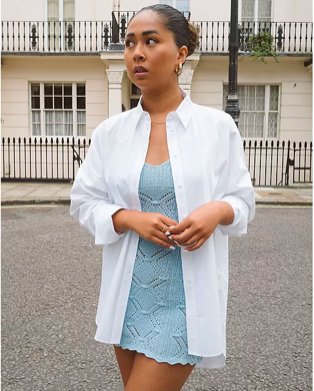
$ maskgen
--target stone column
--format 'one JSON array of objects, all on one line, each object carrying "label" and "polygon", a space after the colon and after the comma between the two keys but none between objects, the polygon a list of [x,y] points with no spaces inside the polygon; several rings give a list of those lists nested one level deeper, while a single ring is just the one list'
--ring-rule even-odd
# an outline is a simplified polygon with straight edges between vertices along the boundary
[{"label": "stone column", "polygon": [[101,53],[101,58],[104,62],[106,67],[106,72],[108,80],[108,85],[109,89],[108,96],[108,117],[120,113],[122,110],[122,84],[125,68],[123,57],[123,52],[118,52],[105,52]]},{"label": "stone column", "polygon": [[190,96],[191,86],[193,75],[198,63],[200,58],[200,54],[199,53],[195,54],[194,54],[187,58],[187,59],[183,67],[182,73],[179,77],[179,83],[181,88],[186,92],[188,96]]},{"label": "stone column", "polygon": [[122,83],[124,72],[124,71],[113,70],[107,69],[106,71],[108,79],[109,86],[108,107],[108,113],[109,117],[116,114],[120,113],[122,110]]}]

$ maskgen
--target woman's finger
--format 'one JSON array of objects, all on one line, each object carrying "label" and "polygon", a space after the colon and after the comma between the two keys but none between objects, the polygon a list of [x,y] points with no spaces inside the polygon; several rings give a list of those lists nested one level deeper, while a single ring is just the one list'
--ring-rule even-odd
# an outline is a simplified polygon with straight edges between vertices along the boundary
[{"label": "woman's finger", "polygon": [[190,222],[186,219],[180,222],[175,225],[169,226],[169,230],[168,230],[170,234],[179,234],[188,228],[189,228],[190,224]]},{"label": "woman's finger", "polygon": [[206,240],[207,239],[200,239],[194,243],[192,243],[194,244],[186,247],[185,247],[183,251],[193,251],[201,247],[202,245]]},{"label": "woman's finger", "polygon": [[197,235],[197,233],[193,232],[193,230],[189,228],[183,232],[179,234],[171,234],[169,237],[176,242],[177,242],[181,245],[183,245],[185,243],[191,243],[191,239]]}]

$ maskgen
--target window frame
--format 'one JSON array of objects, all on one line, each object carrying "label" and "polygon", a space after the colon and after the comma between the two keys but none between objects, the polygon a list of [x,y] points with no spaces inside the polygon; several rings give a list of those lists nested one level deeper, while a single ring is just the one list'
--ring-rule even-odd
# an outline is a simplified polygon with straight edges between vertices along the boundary
[{"label": "window frame", "polygon": [[[86,138],[87,127],[86,120],[87,116],[86,103],[86,82],[84,81],[75,82],[57,81],[30,81],[29,84],[29,126],[30,137],[33,139],[36,138],[43,138],[54,139],[69,138],[82,139]],[[62,86],[71,84],[72,88],[72,108],[71,110],[73,114],[73,135],[47,135],[46,132],[45,111],[54,111],[59,110],[63,112],[68,110],[64,108],[60,109],[45,109],[45,97],[44,88],[45,84],[52,85],[61,84]],[[33,120],[32,115],[33,111],[38,111],[37,109],[33,110],[32,105],[32,93],[31,89],[33,84],[39,84],[40,96],[39,94],[40,102],[40,119],[41,135],[33,135]],[[77,108],[77,85],[84,85],[85,89],[85,110]],[[79,112],[85,112],[85,135],[78,135],[78,130],[77,113]],[[61,97],[64,97],[63,93]],[[63,127],[65,124],[63,122]]]},{"label": "window frame", "polygon": [[[186,0],[188,3],[188,9],[182,10],[180,10],[177,8],[177,1],[179,0],[169,0],[168,2],[164,2],[160,1],[160,4],[164,4],[171,5],[172,7],[177,9],[181,12],[190,12],[190,0]],[[173,4],[168,4],[168,3],[172,3]]]},{"label": "window frame", "polygon": [[243,4],[242,1],[244,0],[239,0],[239,10],[240,20],[238,21],[243,22],[256,23],[261,22],[268,23],[272,21],[273,15],[273,10],[274,2],[273,0],[269,0],[271,1],[271,7],[269,21],[263,21],[259,20],[258,11],[258,1],[260,0],[251,0],[254,1],[254,19],[250,21],[243,19],[242,4]]},{"label": "window frame", "polygon": [[[242,135],[240,128],[239,129],[242,138],[248,140],[256,141],[264,140],[262,141],[271,140],[276,140],[280,139],[280,121],[281,117],[280,113],[281,105],[281,83],[267,83],[269,84],[263,83],[239,83],[238,86],[239,87],[243,86],[246,87],[252,86],[257,87],[261,86],[265,88],[264,107],[264,116],[263,137],[257,137],[255,136],[251,137]],[[269,136],[269,114],[277,111],[277,132],[275,137]],[[278,110],[276,111],[270,109],[270,92],[272,86],[278,87]],[[228,88],[228,84],[224,82],[223,87],[223,106],[225,109],[226,105],[224,90]],[[242,112],[250,112],[246,110],[240,110],[240,117]],[[227,100],[228,91],[226,91],[226,98]]]}]

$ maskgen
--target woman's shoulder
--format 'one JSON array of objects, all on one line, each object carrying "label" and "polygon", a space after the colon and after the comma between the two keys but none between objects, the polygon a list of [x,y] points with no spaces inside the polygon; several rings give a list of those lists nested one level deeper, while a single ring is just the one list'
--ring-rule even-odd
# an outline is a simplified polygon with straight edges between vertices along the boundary
[{"label": "woman's shoulder", "polygon": [[109,117],[104,120],[96,127],[95,131],[102,132],[109,132],[113,129],[117,130],[119,126],[125,126],[135,115],[136,109],[131,109],[114,115]]},{"label": "woman's shoulder", "polygon": [[231,116],[221,109],[214,108],[212,107],[199,104],[193,102],[193,106],[195,111],[200,115],[214,119],[222,121],[230,122]]}]

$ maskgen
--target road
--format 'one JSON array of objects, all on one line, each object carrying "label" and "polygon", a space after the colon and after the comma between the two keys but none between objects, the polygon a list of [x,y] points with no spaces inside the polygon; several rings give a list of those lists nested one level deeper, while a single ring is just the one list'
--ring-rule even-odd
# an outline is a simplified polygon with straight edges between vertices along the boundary
[{"label": "road", "polygon": [[[95,326],[94,322],[99,290],[101,263],[101,248],[93,245],[92,239],[87,232],[70,218],[67,206],[2,207],[2,391],[83,390],[122,390],[121,383],[112,348],[94,341]],[[282,390],[311,390],[312,354],[311,338],[312,270],[312,208],[278,208],[258,208],[255,220],[251,223],[248,236],[230,239],[230,273],[227,339],[228,355],[226,368],[218,370],[195,370],[185,387],[185,391]]]}]

